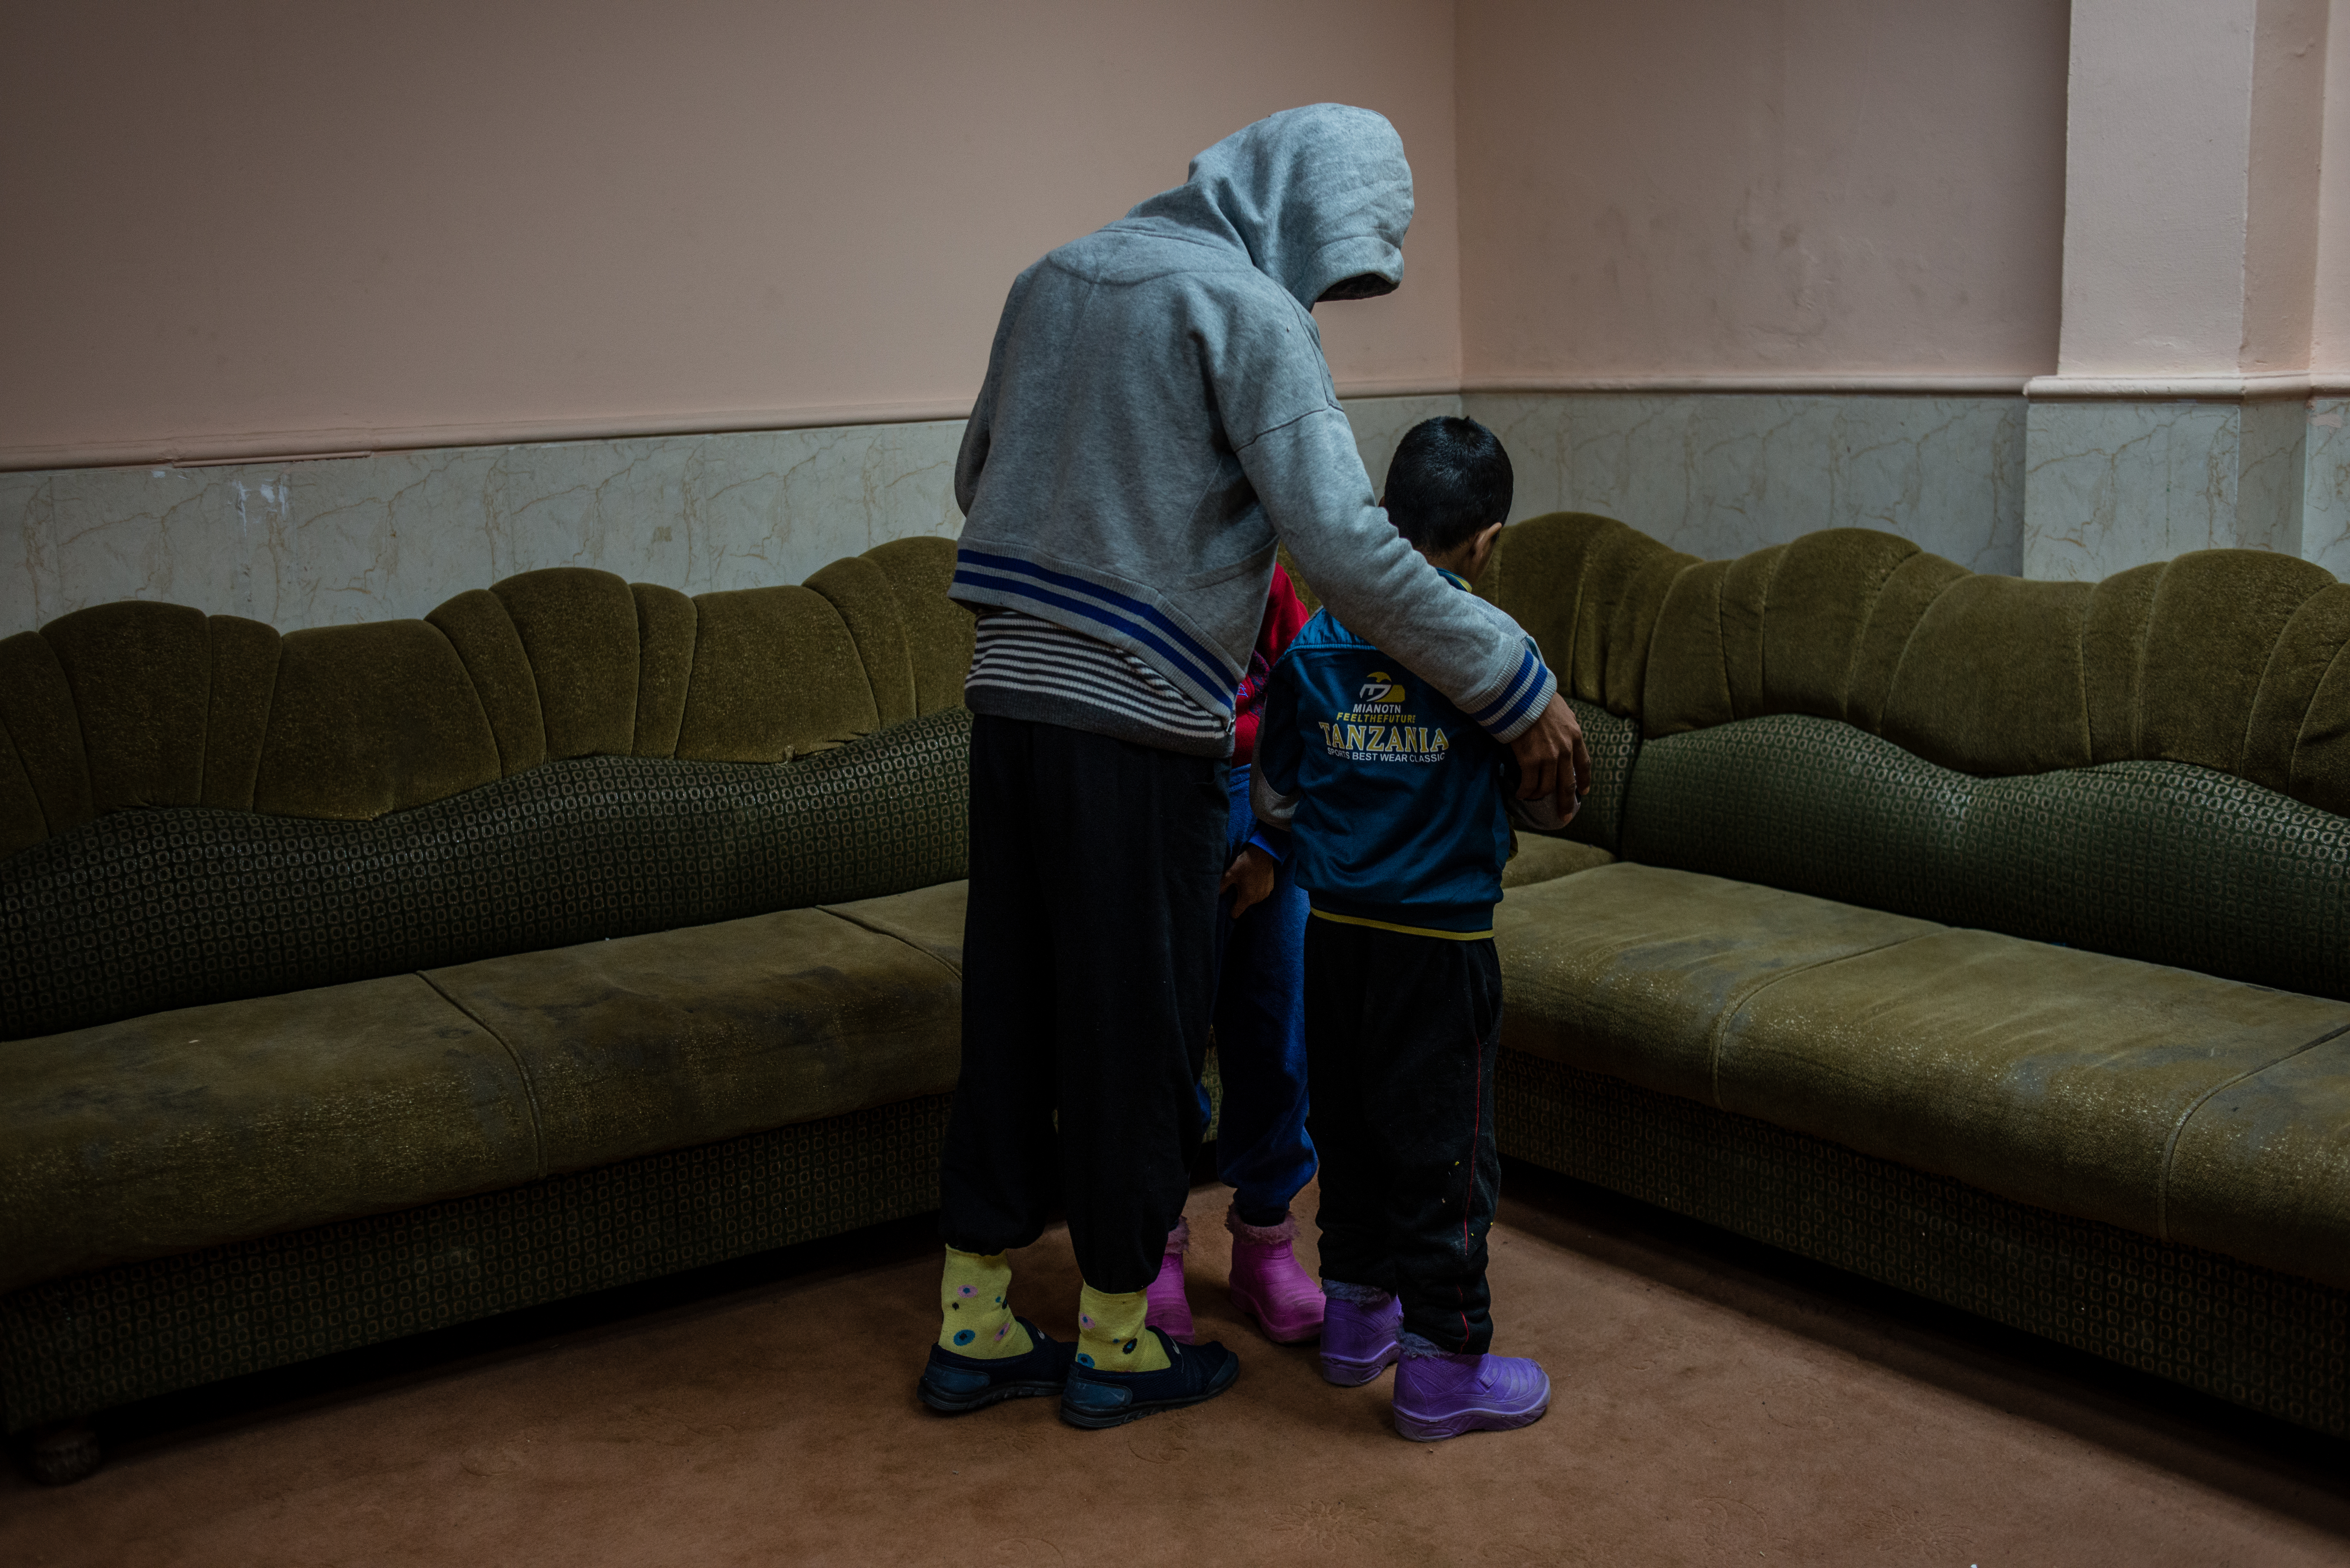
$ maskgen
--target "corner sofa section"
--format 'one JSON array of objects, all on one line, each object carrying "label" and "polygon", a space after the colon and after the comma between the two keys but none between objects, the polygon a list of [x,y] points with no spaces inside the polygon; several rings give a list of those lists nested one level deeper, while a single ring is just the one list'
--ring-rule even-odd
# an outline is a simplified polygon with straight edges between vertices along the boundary
[{"label": "corner sofa section", "polygon": [[[932,1206],[959,1011],[970,621],[945,598],[951,546],[906,540],[785,588],[692,599],[588,573],[526,574],[408,624],[287,635],[161,606],[106,606],[0,644],[0,1393],[11,1434],[157,1394],[918,1212]],[[2350,587],[2299,561],[2210,551],[2086,586],[1979,577],[1887,535],[1837,529],[1731,562],[1695,562],[1609,519],[1560,514],[1512,526],[1480,587],[1538,638],[1590,736],[1598,785],[1565,837],[1525,839],[1495,922],[1508,995],[1497,1122],[1507,1152],[2336,1436],[2350,1431]]]},{"label": "corner sofa section", "polygon": [[148,1397],[912,1214],[934,1207],[939,1143],[958,1054],[969,617],[945,597],[952,545],[919,538],[833,565],[803,587],[687,597],[578,568],[530,574],[456,598],[424,620],[291,633],[158,604],[101,606],[4,642],[0,798],[0,1398],[12,1436]]},{"label": "corner sofa section", "polygon": [[1602,783],[1577,829],[1620,859],[1510,895],[1496,919],[1508,993],[1499,1127],[1508,1152],[2330,1434],[2350,1435],[2350,588],[2307,563],[2247,551],[2201,552],[2089,586],[1979,577],[1887,535],[1835,529],[1731,562],[1694,562],[1611,520],[1565,514],[1517,525],[1482,587],[1536,632],[1599,744]]}]

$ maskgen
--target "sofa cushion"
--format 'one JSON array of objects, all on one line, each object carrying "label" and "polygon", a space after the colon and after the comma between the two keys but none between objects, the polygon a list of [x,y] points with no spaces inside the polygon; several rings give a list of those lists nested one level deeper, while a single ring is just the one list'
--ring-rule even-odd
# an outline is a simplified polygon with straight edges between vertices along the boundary
[{"label": "sofa cushion", "polygon": [[962,704],[964,677],[971,660],[975,634],[973,612],[949,597],[957,552],[954,539],[919,535],[888,541],[866,552],[864,557],[881,568],[896,598],[912,670],[916,712],[925,714]]},{"label": "sofa cushion", "polygon": [[729,762],[778,762],[839,744],[879,727],[879,713],[851,631],[829,600],[805,587],[779,586],[713,592],[696,596],[696,641],[692,672],[677,745],[679,758]]},{"label": "sofa cushion", "polygon": [[130,1022],[0,1044],[0,1293],[46,1279],[527,1181],[540,1168],[526,1091],[513,1058],[498,1041],[412,974],[233,1003],[150,1014]]},{"label": "sofa cushion", "polygon": [[608,757],[559,761],[459,796],[364,823],[317,822],[187,807],[113,814],[0,864],[0,1038],[47,1033],[147,1012],[330,984],[931,885],[965,873],[968,712],[952,708],[794,764],[757,765]]},{"label": "sofa cushion", "polygon": [[1503,869],[1502,884],[1504,890],[1543,883],[1614,862],[1614,855],[1595,846],[1534,833],[1520,833],[1517,849]]},{"label": "sofa cushion", "polygon": [[2336,1036],[2220,1085],[2185,1118],[2169,1168],[2164,1197],[2164,1237],[2350,1289],[2350,1038]]},{"label": "sofa cushion", "polygon": [[[2299,607],[2335,582],[2331,572],[2292,553],[2254,548],[2190,551],[2169,561],[2155,587],[2141,649],[2136,721],[2136,756],[2178,761],[2237,773],[2246,772],[2246,742],[2257,738],[2272,748],[2269,757],[2252,763],[2253,774],[2290,776],[2298,736],[2325,717],[2315,681],[2297,686],[2311,701],[2299,715],[2259,701],[2261,688]],[[2246,722],[2259,707],[2269,720],[2257,735]],[[2331,617],[2321,641],[2350,629]],[[2314,793],[2312,802],[2340,809],[2340,797]]]},{"label": "sofa cushion", "polygon": [[431,610],[425,619],[446,638],[461,661],[491,729],[504,777],[541,766],[547,760],[545,714],[526,650],[503,599],[487,589],[474,588],[461,593]]},{"label": "sofa cushion", "polygon": [[430,971],[431,984],[507,1044],[524,1069],[539,1117],[545,1170],[567,1171],[951,1089],[959,1066],[960,979],[928,951],[834,914],[806,908],[733,921],[505,957]]},{"label": "sofa cushion", "polygon": [[[5,727],[40,813],[39,823],[19,816],[0,830],[0,846],[11,850],[53,837],[90,820],[94,813],[91,779],[80,722],[70,687],[54,649],[38,633],[27,631],[0,640],[0,724]],[[22,811],[22,796],[17,794],[12,808]]]},{"label": "sofa cushion", "polygon": [[[1642,690],[1609,710],[1640,718],[1650,739],[1780,712],[1846,721],[1957,772],[1998,775],[2132,760],[2179,762],[2234,774],[2331,812],[2350,812],[2350,664],[2334,658],[2350,638],[2350,608],[2327,571],[2288,555],[2256,549],[2202,550],[2133,568],[2096,584],[2033,581],[1969,572],[1889,534],[1835,528],[1678,573],[1654,618]],[[1536,552],[1547,579],[1518,589],[1554,607],[1586,604],[1613,587],[1608,556],[1588,550]],[[1499,558],[1513,562],[1567,520],[1548,517],[1505,529]],[[1586,518],[1575,536],[1597,539],[1617,525]]]},{"label": "sofa cushion", "polygon": [[639,583],[630,585],[638,617],[639,667],[632,753],[637,756],[673,757],[688,696],[699,615],[691,598],[673,587]]},{"label": "sofa cushion", "polygon": [[1851,686],[1885,589],[1903,566],[1923,554],[1912,541],[1877,530],[1835,528],[1811,533],[1792,542],[1771,578],[1769,617],[1763,621],[1760,669],[1769,711],[1805,712],[1840,720],[1847,719]]},{"label": "sofa cushion", "polygon": [[896,895],[821,906],[827,911],[927,952],[959,976],[962,972],[965,912],[969,881],[958,880]]},{"label": "sofa cushion", "polygon": [[1722,1026],[1715,1072],[1718,1106],[2026,1202],[2158,1236],[2163,1234],[2162,1191],[2174,1134],[2206,1096],[2350,1025],[2350,1005],[1978,930],[1943,930],[1795,973],[1742,1000]]},{"label": "sofa cushion", "polygon": [[508,614],[529,660],[530,674],[543,717],[546,756],[554,759],[603,753],[627,755],[633,752],[640,663],[637,599],[627,582],[612,573],[579,566],[556,566],[524,573],[500,580],[489,589]]},{"label": "sofa cushion", "polygon": [[1880,717],[1886,739],[1943,767],[1976,774],[2022,774],[2084,766],[2092,760],[2083,661],[2083,627],[2094,590],[2088,584],[1982,575],[1951,580],[1927,608],[1894,664]]},{"label": "sofa cushion", "polygon": [[853,556],[836,561],[808,577],[803,585],[829,602],[849,631],[872,694],[879,723],[885,726],[912,718],[919,714],[912,653],[889,575],[881,566],[866,556]]},{"label": "sofa cushion", "polygon": [[55,650],[71,689],[88,761],[96,812],[154,805],[192,805],[201,799],[213,656],[206,616],[191,607],[143,600],[124,600],[90,606],[49,622],[40,633]]},{"label": "sofa cushion", "polygon": [[1564,832],[1564,836],[1604,849],[1612,855],[1619,851],[1625,804],[1641,743],[1638,722],[1612,714],[1597,705],[1579,699],[1569,699],[1585,736],[1592,767],[1591,791]]},{"label": "sofa cushion", "polygon": [[459,651],[441,629],[421,619],[304,628],[284,636],[253,800],[257,811],[276,815],[363,821],[456,794],[503,777],[501,754],[491,721]]},{"label": "sofa cushion", "polygon": [[2350,1004],[1978,930],[1960,930],[1775,889],[1622,862],[1512,892],[1496,913],[1496,936],[1508,987],[1503,1043],[1516,1049],[1735,1111],[2023,1201],[2329,1281],[2350,1278]]},{"label": "sofa cushion", "polygon": [[1805,715],[1775,715],[1645,742],[1628,794],[1622,852],[1637,860],[1757,882],[1932,919],[2328,996],[2350,997],[2350,821],[2221,772],[2175,762],[2135,761],[2012,777],[1980,778],[1945,769],[1850,726]]},{"label": "sofa cushion", "polygon": [[1718,1029],[1738,1005],[1756,992],[1801,971],[1939,930],[1927,922],[1722,878],[1619,862],[1510,892],[1495,913],[1495,938],[1507,985],[1503,1039],[1505,1046],[1712,1104],[1712,1071]]},{"label": "sofa cushion", "polygon": [[266,732],[268,711],[282,649],[281,634],[266,624],[233,616],[214,615],[208,621],[212,664],[200,804],[209,807],[250,810]]},{"label": "sofa cushion", "polygon": [[1922,552],[1906,557],[1877,589],[1854,661],[1841,716],[1846,722],[1873,733],[1880,732],[1901,654],[1940,594],[1969,575],[1965,568],[1937,556]]},{"label": "sofa cushion", "polygon": [[14,744],[0,747],[0,857],[9,856],[41,842],[47,836],[39,797]]}]

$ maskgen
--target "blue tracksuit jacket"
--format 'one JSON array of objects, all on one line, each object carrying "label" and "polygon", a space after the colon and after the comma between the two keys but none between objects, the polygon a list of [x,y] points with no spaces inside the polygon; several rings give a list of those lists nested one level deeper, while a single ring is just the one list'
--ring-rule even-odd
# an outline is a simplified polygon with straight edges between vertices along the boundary
[{"label": "blue tracksuit jacket", "polygon": [[[1308,621],[1277,664],[1267,693],[1253,780],[1253,803],[1262,821],[1292,830],[1291,863],[1315,917],[1451,940],[1489,938],[1513,819],[1535,828],[1557,829],[1555,802],[1518,802],[1516,769],[1509,750],[1429,683],[1351,632],[1325,608]],[[1539,664],[1539,650],[1504,611],[1471,596],[1471,603],[1517,638]],[[1545,670],[1532,711],[1546,705],[1556,680]],[[1446,577],[1466,596],[1469,585],[1449,571]]]}]

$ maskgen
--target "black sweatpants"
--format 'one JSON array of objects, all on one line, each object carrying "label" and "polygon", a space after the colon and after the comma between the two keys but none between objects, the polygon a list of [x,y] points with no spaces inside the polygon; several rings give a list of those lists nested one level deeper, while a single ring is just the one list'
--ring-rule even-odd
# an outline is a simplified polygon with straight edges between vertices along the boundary
[{"label": "black sweatpants", "polygon": [[1500,1188],[1492,1090],[1502,1012],[1502,981],[1492,940],[1454,941],[1315,919],[1308,920],[1305,955],[1305,1027],[1309,1067],[1310,1131],[1320,1159],[1321,1264],[1325,1279],[1391,1292],[1402,1300],[1404,1329],[1453,1353],[1484,1353],[1492,1338],[1486,1272],[1489,1233]]},{"label": "black sweatpants", "polygon": [[1077,1263],[1087,1283],[1109,1293],[1143,1290],[1159,1272],[1166,1237],[1188,1198],[1191,1162],[1204,1131],[1196,1094],[1213,1002],[1218,905],[1228,807],[1224,764],[1044,722],[976,715],[972,738],[970,890],[964,939],[962,1067],[943,1157],[941,1229],[947,1245],[985,1254],[1034,1242],[1056,1203],[1065,1206]]}]

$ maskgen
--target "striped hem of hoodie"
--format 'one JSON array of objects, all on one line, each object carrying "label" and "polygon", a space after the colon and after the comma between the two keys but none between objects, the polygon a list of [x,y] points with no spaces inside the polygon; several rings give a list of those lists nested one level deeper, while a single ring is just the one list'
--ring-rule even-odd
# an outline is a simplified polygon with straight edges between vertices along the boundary
[{"label": "striped hem of hoodie", "polygon": [[1016,557],[961,546],[949,594],[970,602],[993,604],[1068,628],[1115,648],[1128,649],[1197,708],[1228,717],[1244,665],[1234,666],[1159,607],[1087,579]]},{"label": "striped hem of hoodie", "polygon": [[984,614],[977,623],[972,659],[965,682],[965,703],[973,712],[1063,725],[1180,753],[1224,757],[1232,744],[1231,717],[1205,711],[1139,656],[1060,625],[1010,609]]}]

